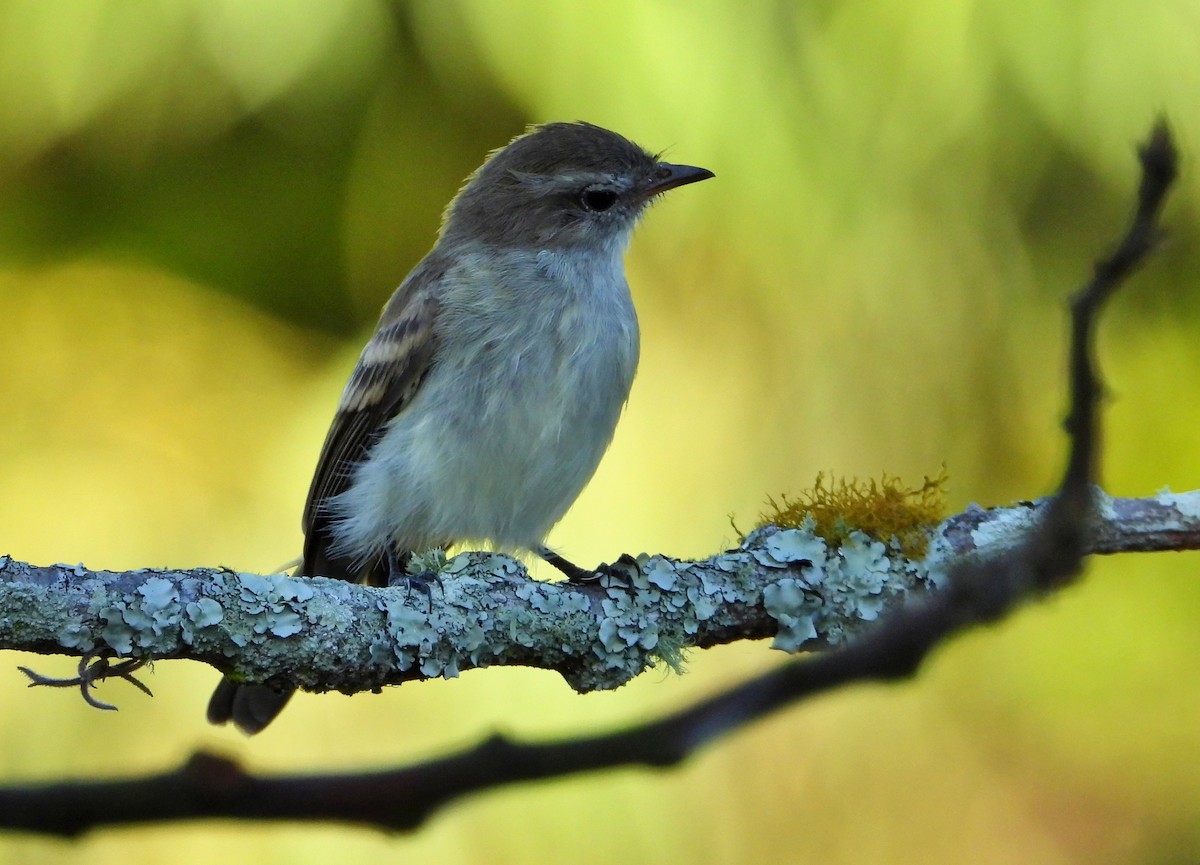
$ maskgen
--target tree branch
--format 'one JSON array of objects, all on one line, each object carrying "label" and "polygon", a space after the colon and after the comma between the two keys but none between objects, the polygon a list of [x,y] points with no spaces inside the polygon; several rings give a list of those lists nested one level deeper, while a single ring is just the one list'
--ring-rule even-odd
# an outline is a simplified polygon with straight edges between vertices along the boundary
[{"label": "tree branch", "polygon": [[[1011,553],[1052,506],[1053,498],[987,511],[974,506],[931,530],[929,555],[916,561],[860,533],[835,549],[807,528],[760,527],[738,548],[701,561],[680,561],[657,555],[617,567],[620,576],[590,587],[534,580],[514,559],[491,553],[465,553],[447,562],[429,595],[403,587],[375,588],[319,578],[295,579],[208,569],[109,572],[64,565],[37,567],[10,559],[0,561],[0,648],[48,654],[155,661],[182,658],[200,661],[249,681],[269,681],[310,690],[352,693],[494,665],[517,665],[556,670],[579,692],[615,688],[660,662],[677,667],[685,650],[771,636],[774,647],[793,652],[842,645],[892,608],[937,588],[960,556],[995,557]],[[1085,552],[1200,549],[1200,491],[1142,499],[1112,498],[1095,491],[1099,512],[1090,519]]]},{"label": "tree branch", "polygon": [[[212,571],[101,573],[0,561],[0,647],[69,654],[97,653],[148,658],[191,657],[254,681],[272,680],[313,689],[359,690],[503,662],[555,668],[578,690],[614,687],[657,660],[672,662],[683,648],[773,635],[779,648],[840,647],[807,660],[796,661],[658,721],[615,733],[542,745],[516,745],[495,738],[473,751],[401,770],[369,774],[256,779],[226,760],[200,755],[177,772],[140,780],[31,786],[0,790],[0,825],[71,836],[98,825],[219,816],[261,820],[336,820],[409,831],[452,798],[484,788],[620,765],[670,766],[721,735],[776,708],[849,682],[910,676],[934,647],[964,627],[997,619],[1021,603],[1069,583],[1088,552],[1196,548],[1200,493],[1162,494],[1152,499],[1110,499],[1094,489],[1100,386],[1090,358],[1096,319],[1104,302],[1157,243],[1160,207],[1175,175],[1176,155],[1165,124],[1159,123],[1141,152],[1142,184],[1134,220],[1114,253],[1098,263],[1093,279],[1073,298],[1070,361],[1070,453],[1059,491],[1049,500],[993,511],[972,508],[938,527],[929,556],[918,563],[890,555],[884,543],[856,534],[836,550],[804,529],[756,529],[741,547],[703,562],[679,562],[655,555],[625,569],[629,585],[573,586],[532,582],[516,562],[488,554],[464,554],[448,564],[427,606],[401,589],[376,590],[328,580],[293,580]],[[337,657],[357,659],[344,668]]]}]

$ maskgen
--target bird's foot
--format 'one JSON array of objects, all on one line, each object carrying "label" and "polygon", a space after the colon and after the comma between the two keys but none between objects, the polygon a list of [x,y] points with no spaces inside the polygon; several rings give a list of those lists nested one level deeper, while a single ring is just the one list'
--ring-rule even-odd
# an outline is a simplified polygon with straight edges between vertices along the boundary
[{"label": "bird's foot", "polygon": [[540,547],[536,551],[541,558],[567,576],[567,582],[573,585],[595,585],[605,578],[609,579],[610,585],[631,589],[627,569],[632,569],[636,574],[639,569],[636,559],[628,554],[623,554],[613,563],[600,565],[593,570],[585,569],[573,563],[546,547]]},{"label": "bird's foot", "polygon": [[96,649],[84,654],[79,662],[76,676],[68,678],[54,678],[42,675],[26,667],[18,667],[30,680],[30,687],[38,686],[61,687],[79,687],[83,698],[88,704],[98,709],[116,711],[116,706],[99,700],[92,693],[96,685],[110,678],[120,678],[126,680],[148,695],[153,696],[149,688],[132,674],[146,665],[144,660],[126,659],[114,662]]},{"label": "bird's foot", "polygon": [[436,585],[440,590],[441,584],[437,573],[428,569],[417,573],[410,573],[407,567],[412,557],[411,552],[399,553],[390,548],[386,554],[387,574],[387,587],[405,586],[407,590],[404,603],[407,605],[415,589],[423,594],[427,602],[427,612],[432,613],[432,587]]}]

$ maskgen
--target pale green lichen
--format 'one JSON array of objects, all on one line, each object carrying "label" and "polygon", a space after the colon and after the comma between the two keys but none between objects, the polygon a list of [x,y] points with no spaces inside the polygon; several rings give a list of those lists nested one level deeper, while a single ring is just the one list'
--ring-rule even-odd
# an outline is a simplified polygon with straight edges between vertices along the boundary
[{"label": "pale green lichen", "polygon": [[372,667],[381,668],[385,670],[390,670],[397,659],[391,642],[383,639],[376,639],[369,646],[369,661]]},{"label": "pale green lichen", "polygon": [[764,606],[769,615],[776,619],[780,625],[771,647],[790,652],[798,651],[804,643],[819,636],[813,621],[821,605],[819,597],[808,594],[802,581],[794,578],[785,578],[765,588],[763,594]]},{"label": "pale green lichen", "polygon": [[[387,641],[377,640],[369,647],[373,664],[390,666],[402,672],[415,669],[424,677],[454,677],[460,673],[460,658],[469,657],[474,666],[487,666],[497,658],[499,649],[488,644],[489,635],[496,633],[495,627],[507,630],[510,642],[520,645],[527,641],[536,617],[527,607],[503,612],[504,617],[497,615],[493,621],[490,614],[502,612],[488,602],[489,583],[485,576],[474,578],[473,573],[486,575],[489,569],[505,571],[517,567],[511,560],[494,554],[461,554],[446,562],[439,577],[428,586],[418,587],[380,601],[380,608],[386,613]],[[553,612],[558,600],[535,585],[524,587],[524,598],[534,609]],[[425,592],[442,593],[442,603],[434,606]]]},{"label": "pale green lichen", "polygon": [[[592,653],[601,663],[602,672],[585,672],[571,680],[578,690],[591,690],[598,687],[612,687],[661,661],[675,671],[683,668],[684,648],[699,628],[700,621],[713,615],[720,601],[704,588],[704,571],[687,564],[680,565],[662,557],[640,556],[637,570],[614,565],[614,575],[601,577],[601,586],[607,590],[601,604],[602,617],[597,633],[579,633],[576,639],[592,642]],[[729,560],[734,568],[736,556]]]},{"label": "pale green lichen", "polygon": [[123,615],[124,611],[121,606],[106,606],[98,612],[105,624],[101,631],[101,636],[107,645],[119,655],[129,654],[132,650],[132,629],[124,622]]},{"label": "pale green lichen", "polygon": [[143,603],[147,610],[157,611],[168,610],[174,612],[179,610],[178,591],[171,581],[161,577],[150,577],[136,591],[143,599]]},{"label": "pale green lichen", "polygon": [[826,559],[828,548],[826,541],[815,533],[815,523],[811,517],[806,517],[798,529],[784,529],[767,537],[763,545],[764,552],[755,552],[756,561],[768,567],[785,567],[795,562],[804,561],[814,562],[819,568]]},{"label": "pale green lichen", "polygon": [[211,598],[201,598],[196,601],[189,602],[185,608],[186,622],[190,622],[194,629],[199,630],[217,625],[223,620],[224,612],[220,604]]},{"label": "pale green lichen", "polygon": [[271,634],[281,638],[295,635],[304,627],[298,608],[314,596],[313,588],[303,581],[291,579],[283,574],[266,575],[238,574],[239,586],[238,596],[239,602],[238,615],[249,618],[251,628],[255,634]]},{"label": "pale green lichen", "polygon": [[[181,608],[176,587],[167,579],[160,577],[149,577],[133,592],[123,594],[121,598],[91,611],[105,623],[100,633],[105,642],[113,651],[122,656],[134,654],[135,649],[162,650],[169,648],[175,641],[174,631]],[[100,596],[94,593],[93,600]]]},{"label": "pale green lichen", "polygon": [[685,631],[690,634],[698,633],[700,623],[711,619],[719,608],[718,600],[713,597],[711,593],[704,592],[701,586],[691,585],[687,589],[685,594],[692,608],[694,616],[692,620],[684,624]]},{"label": "pale green lichen", "polygon": [[[1011,547],[1027,536],[1036,527],[1039,517],[1032,507],[1020,508],[1012,507],[989,513],[988,518],[971,530],[972,543],[976,549],[997,550]],[[967,512],[973,509],[979,511],[979,505],[970,505]]]},{"label": "pale green lichen", "polygon": [[430,622],[430,617],[409,604],[411,597],[396,597],[384,601],[388,630],[392,638],[397,670],[408,671],[420,659],[420,668],[425,676],[438,675],[427,671],[431,666],[430,652],[436,637],[436,633]]},{"label": "pale green lichen", "polygon": [[277,637],[284,638],[300,633],[303,628],[303,621],[298,613],[288,610],[284,610],[277,613],[272,624],[268,628],[269,633]]},{"label": "pale green lichen", "polygon": [[1155,495],[1156,500],[1177,510],[1179,514],[1187,518],[1193,519],[1200,516],[1200,492],[1195,491],[1180,493],[1175,493],[1165,487]]},{"label": "pale green lichen", "polygon": [[677,583],[677,574],[674,568],[665,560],[661,558],[651,559],[644,573],[649,584],[665,592],[671,591]]},{"label": "pale green lichen", "polygon": [[780,624],[772,646],[792,653],[819,639],[832,645],[842,643],[868,623],[877,619],[888,606],[915,586],[932,587],[943,575],[941,569],[928,566],[924,560],[913,560],[902,553],[900,542],[888,544],[857,531],[850,531],[841,544],[834,546],[816,534],[812,521],[806,520],[798,528],[780,529],[772,526],[757,530],[746,541],[754,546],[756,562],[767,568],[789,568],[789,575],[764,589],[763,600],[767,612]]},{"label": "pale green lichen", "polygon": [[207,629],[213,628],[224,620],[224,610],[218,602],[210,598],[204,597],[194,601],[188,602],[184,607],[181,623],[186,642],[191,642],[196,634]]},{"label": "pale green lichen", "polygon": [[437,548],[418,552],[409,557],[407,568],[408,574],[415,575],[437,573],[444,570],[448,573],[455,573],[456,571],[447,569],[447,558],[443,549]]},{"label": "pale green lichen", "polygon": [[[199,629],[212,627],[219,622],[226,624],[223,630],[229,645],[223,648],[223,654],[232,657],[251,642],[250,634],[286,639],[302,632],[306,624],[310,601],[315,597],[315,590],[304,580],[294,580],[283,574],[258,575],[242,573],[234,575],[233,599],[223,607],[217,602],[196,607],[192,627],[184,623],[185,639],[194,639]],[[288,651],[286,643],[259,643],[260,647],[273,655],[283,655]]]},{"label": "pale green lichen", "polygon": [[90,652],[95,645],[91,635],[91,631],[81,622],[69,624],[58,633],[58,641],[64,648],[73,649],[78,649],[84,652]]}]

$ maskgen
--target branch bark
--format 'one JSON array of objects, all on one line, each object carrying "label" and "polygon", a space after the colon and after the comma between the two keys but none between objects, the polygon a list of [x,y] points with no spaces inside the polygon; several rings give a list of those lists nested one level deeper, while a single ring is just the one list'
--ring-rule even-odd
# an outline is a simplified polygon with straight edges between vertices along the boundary
[{"label": "branch bark", "polygon": [[[51,654],[158,661],[187,657],[244,679],[320,691],[356,692],[493,665],[518,665],[557,670],[577,692],[613,689],[660,662],[677,667],[686,649],[771,637],[775,647],[791,652],[843,645],[893,608],[937,590],[959,557],[1003,557],[1019,546],[1052,505],[1053,498],[987,510],[973,506],[930,531],[930,554],[916,561],[860,533],[835,549],[807,528],[764,527],[753,531],[740,547],[698,562],[652,556],[615,567],[619,575],[588,586],[534,581],[518,561],[493,553],[465,553],[447,562],[429,595],[403,587],[375,588],[320,578],[296,579],[206,569],[109,572],[64,565],[37,567],[10,559],[0,561],[0,648]],[[1096,490],[1097,512],[1087,525],[1085,553],[1200,549],[1200,491],[1140,499],[1111,498]]]}]

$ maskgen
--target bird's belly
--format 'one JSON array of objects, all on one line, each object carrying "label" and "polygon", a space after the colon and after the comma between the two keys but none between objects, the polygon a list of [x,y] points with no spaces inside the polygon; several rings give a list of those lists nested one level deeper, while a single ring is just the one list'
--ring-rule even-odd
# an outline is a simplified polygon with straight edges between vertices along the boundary
[{"label": "bird's belly", "polygon": [[360,555],[377,552],[390,542],[403,549],[421,549],[456,541],[486,541],[501,549],[527,549],[538,545],[590,479],[607,447],[631,385],[637,349],[618,342],[610,352],[557,352],[546,346],[522,354],[500,351],[491,355],[511,359],[497,364],[482,351],[469,358],[474,365],[433,369],[411,405],[391,423],[335,507],[345,516],[337,530],[342,545]]},{"label": "bird's belly", "polygon": [[461,520],[460,529],[453,537],[489,540],[501,547],[529,547],[540,543],[552,525],[562,517],[594,472],[609,443],[630,385],[613,357],[591,362],[585,370],[572,367],[568,360],[551,357],[544,364],[527,357],[523,366],[499,371],[481,397],[471,403],[460,403],[449,424],[456,434],[445,455],[453,489],[443,488],[446,522]]}]

